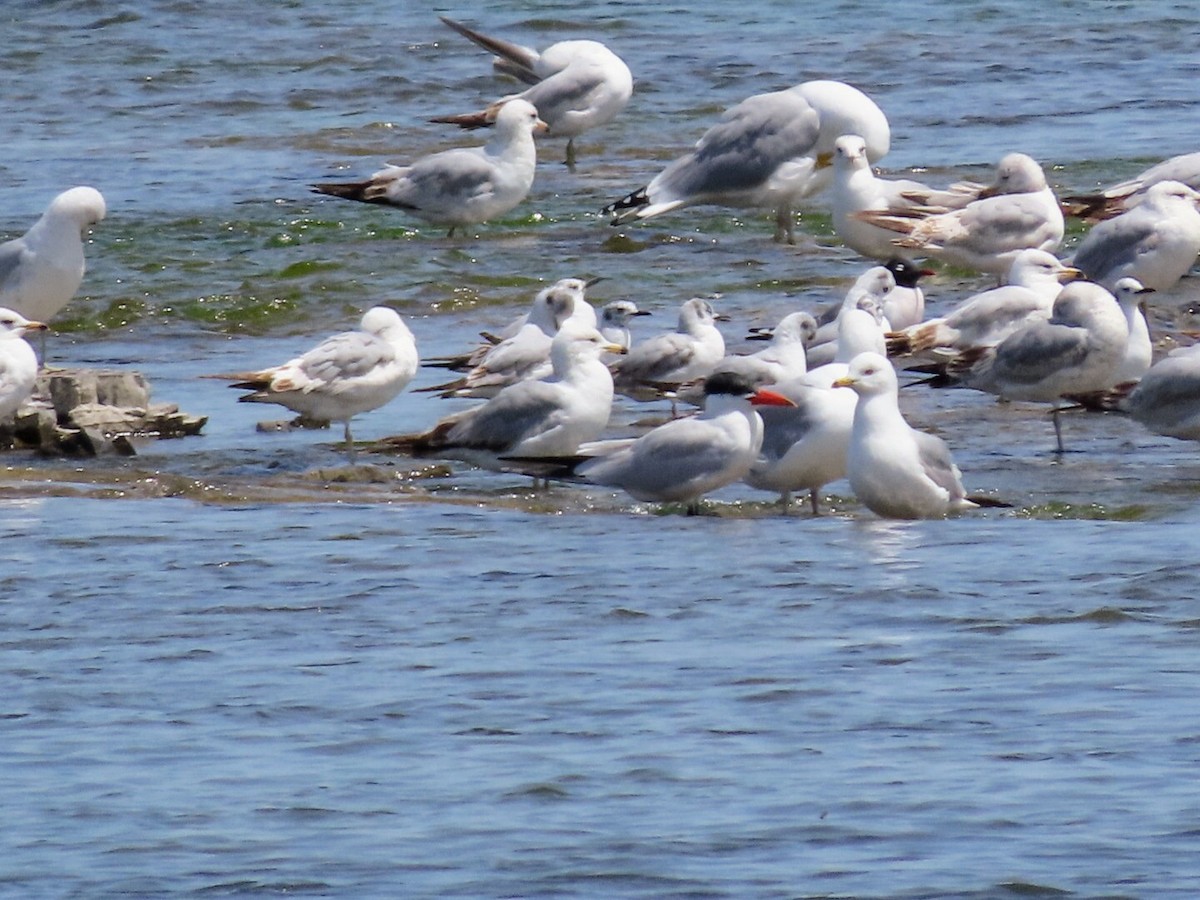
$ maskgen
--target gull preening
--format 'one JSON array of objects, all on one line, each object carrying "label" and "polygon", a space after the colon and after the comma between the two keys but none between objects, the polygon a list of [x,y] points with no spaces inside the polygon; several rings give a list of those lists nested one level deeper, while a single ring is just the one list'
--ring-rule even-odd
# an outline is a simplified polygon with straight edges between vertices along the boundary
[{"label": "gull preening", "polygon": [[625,108],[633,92],[633,76],[623,60],[602,43],[592,40],[569,40],[557,42],[540,51],[484,34],[442,15],[441,22],[496,56],[493,63],[496,71],[514,77],[531,86],[520,93],[503,97],[483,111],[471,114],[440,116],[432,120],[471,129],[492,123],[501,105],[518,98],[535,105],[551,136],[567,136],[566,163],[573,168],[576,160],[575,138],[612,120]]},{"label": "gull preening", "polygon": [[364,181],[315,184],[312,191],[340,198],[385,205],[404,210],[430,223],[449,227],[449,237],[459,227],[485,222],[509,212],[526,198],[533,184],[536,165],[536,151],[533,134],[547,130],[535,107],[524,100],[516,99],[503,104],[495,115],[494,134],[484,147],[450,149],[420,158],[408,166],[389,165]]},{"label": "gull preening", "polygon": [[44,331],[47,327],[44,323],[26,318],[17,311],[0,307],[0,426],[9,420],[31,395],[34,388],[39,367],[35,351],[24,338],[29,331]]},{"label": "gull preening", "polygon": [[610,342],[593,327],[577,322],[566,322],[554,338],[551,346],[552,374],[544,379],[530,379],[509,385],[485,403],[444,418],[426,433],[417,436],[385,438],[381,445],[422,455],[461,459],[486,468],[506,469],[505,458],[563,457],[575,454],[581,443],[598,439],[609,420],[613,396],[613,384],[610,372],[599,356],[603,353],[621,353],[623,348]]},{"label": "gull preening", "polygon": [[282,364],[248,373],[212,376],[233,382],[230,387],[252,392],[238,398],[240,402],[275,403],[299,414],[310,423],[343,422],[346,449],[353,458],[354,447],[350,420],[355,416],[381,407],[396,397],[410,382],[418,368],[418,356],[414,337],[400,315],[389,307],[370,308],[362,317],[359,330],[338,333],[327,338],[311,350]]},{"label": "gull preening", "polygon": [[960,209],[928,215],[903,209],[883,212],[865,211],[854,214],[864,221],[903,235],[893,239],[895,245],[957,266],[1000,275],[1007,271],[1016,255],[1025,249],[1034,248],[1052,252],[1059,246],[1064,234],[1064,221],[1059,202],[1047,183],[1041,165],[1025,154],[1013,153],[1005,156],[999,164],[995,182],[980,193],[979,197]]},{"label": "gull preening", "polygon": [[586,482],[622,489],[638,501],[685,502],[689,515],[698,512],[700,499],[706,494],[744,478],[761,449],[763,426],[755,405],[790,405],[790,401],[778,394],[755,387],[739,376],[727,372],[711,375],[705,383],[705,409],[695,416],[672,420],[631,441],[602,442],[591,450],[581,447],[581,454],[596,454],[575,463],[574,474]]},{"label": "gull preening", "polygon": [[53,318],[74,296],[80,287],[86,268],[82,237],[85,230],[106,218],[106,204],[100,192],[91,186],[77,186],[58,194],[43,214],[25,234],[0,245],[0,305],[16,311],[29,318],[45,322]]},{"label": "gull preening", "polygon": [[1147,189],[1141,202],[1127,211],[1094,226],[1077,248],[1071,262],[1089,277],[1112,290],[1122,277],[1134,277],[1146,287],[1158,291],[1168,291],[1190,270],[1200,252],[1200,193],[1180,182],[1167,180],[1155,183]]},{"label": "gull preening", "polygon": [[837,81],[810,81],[782,91],[753,95],[725,112],[720,123],[707,130],[693,150],[674,161],[645,186],[605,208],[614,225],[658,216],[688,206],[704,204],[773,209],[776,215],[776,239],[794,243],[794,208],[797,202],[827,186],[831,179],[830,162],[837,137],[850,133],[863,136],[867,157],[872,163],[886,154],[891,143],[887,118],[872,100],[856,88]]},{"label": "gull preening", "polygon": [[864,353],[851,360],[847,374],[835,382],[835,387],[848,387],[858,395],[846,461],[846,473],[856,497],[873,512],[883,517],[905,519],[939,518],[978,505],[966,496],[958,467],[954,464],[948,446],[940,437],[911,428],[898,407],[898,381],[892,363],[877,353]]}]

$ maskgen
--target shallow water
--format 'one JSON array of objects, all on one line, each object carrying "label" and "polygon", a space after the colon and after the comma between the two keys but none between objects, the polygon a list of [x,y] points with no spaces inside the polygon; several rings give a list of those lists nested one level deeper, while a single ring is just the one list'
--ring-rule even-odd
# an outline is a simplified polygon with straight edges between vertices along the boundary
[{"label": "shallow water", "polygon": [[[813,77],[839,77],[865,88],[887,111],[896,137],[886,168],[939,181],[983,176],[1004,151],[1031,152],[1065,191],[1107,182],[1199,145],[1195,10],[1183,3],[833,3],[799,14],[781,1],[744,7],[512,2],[437,10],[532,44],[582,34],[603,38],[628,60],[639,82],[627,114],[583,143],[576,173],[560,165],[562,144],[545,143],[532,200],[469,239],[452,241],[395,213],[311,197],[306,185],[461,141],[425,118],[471,109],[506,89],[487,74],[485,59],[426,12],[374,1],[350,6],[166,2],[102,7],[79,0],[6,11],[2,235],[22,232],[59,188],[90,182],[106,193],[111,215],[91,236],[89,277],[49,344],[53,362],[139,367],[162,399],[211,417],[203,437],[142,445],[135,459],[49,460],[11,453],[0,473],[0,765],[5,773],[0,893],[21,898],[179,895],[713,897],[1196,896],[1200,726],[1194,708],[1200,465],[1192,445],[1152,436],[1121,416],[1068,415],[1062,459],[1043,410],[958,391],[905,390],[905,413],[949,440],[970,488],[1013,505],[944,522],[882,523],[833,484],[828,517],[780,516],[767,495],[729,487],[699,519],[574,485],[534,492],[523,478],[365,454],[348,470],[334,432],[257,433],[264,411],[199,375],[281,361],[380,301],[402,309],[427,357],[458,350],[518,312],[543,280],[602,274],[595,300],[628,296],[655,312],[638,334],[669,327],[687,295],[718,295],[731,341],[795,307],[832,303],[863,265],[835,241],[820,202],[805,212],[797,247],[772,245],[768,216],[703,209],[615,235],[596,210],[644,181],[737,99]],[[425,427],[455,405],[412,393],[355,424],[362,440]],[[1169,336],[1196,298],[1195,278],[1155,302],[1157,333]],[[927,288],[933,310],[981,286],[980,279],[945,271]],[[619,423],[648,413],[622,407]]]}]

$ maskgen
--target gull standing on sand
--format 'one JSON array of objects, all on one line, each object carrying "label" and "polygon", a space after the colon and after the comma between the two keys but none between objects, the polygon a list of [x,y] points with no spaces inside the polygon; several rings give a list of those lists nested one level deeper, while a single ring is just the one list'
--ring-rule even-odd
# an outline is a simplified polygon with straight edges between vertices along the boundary
[{"label": "gull standing on sand", "polygon": [[724,112],[721,122],[708,130],[690,152],[672,162],[647,185],[603,209],[613,216],[612,225],[658,216],[683,207],[703,204],[774,209],[776,213],[775,239],[794,243],[794,208],[797,202],[827,186],[833,176],[829,168],[836,139],[846,133],[860,134],[866,142],[866,155],[872,163],[887,153],[891,142],[888,121],[877,105],[862,92],[842,82],[821,80],[807,82],[782,91],[754,95]]},{"label": "gull standing on sand", "polygon": [[536,150],[532,134],[546,131],[546,126],[531,103],[519,99],[506,102],[495,115],[495,133],[484,147],[454,148],[423,157],[407,166],[388,165],[365,181],[315,184],[313,192],[357,201],[387,205],[404,210],[430,223],[449,226],[449,237],[458,227],[485,222],[510,211],[524,200],[532,187],[536,164]]},{"label": "gull standing on sand", "polygon": [[1200,193],[1177,181],[1160,181],[1150,187],[1141,202],[1126,212],[1098,224],[1083,238],[1071,261],[1091,279],[1113,290],[1120,277],[1134,277],[1146,287],[1158,291],[1168,291],[1190,270],[1200,252]]},{"label": "gull standing on sand", "polygon": [[283,364],[249,373],[211,376],[234,382],[230,387],[253,392],[238,398],[240,402],[276,403],[312,422],[343,422],[345,444],[351,458],[355,455],[350,421],[356,415],[382,407],[398,395],[412,379],[418,366],[418,355],[413,335],[398,313],[388,307],[370,308],[362,317],[359,330],[339,333],[327,338],[308,352]]},{"label": "gull standing on sand", "polygon": [[34,350],[24,338],[29,331],[44,331],[47,326],[40,322],[27,319],[15,310],[0,307],[0,424],[11,418],[32,394],[35,384],[39,366]]},{"label": "gull standing on sand", "polygon": [[939,350],[961,352],[974,347],[994,346],[1018,328],[1035,318],[1048,319],[1055,299],[1063,285],[1083,275],[1078,269],[1065,265],[1051,254],[1041,250],[1029,249],[1017,254],[1009,270],[1007,284],[973,295],[945,316],[930,319],[888,335],[888,355],[920,355]]},{"label": "gull standing on sand", "polygon": [[1200,441],[1200,344],[1176,349],[1149,369],[1129,396],[1123,407],[1131,416],[1149,430],[1159,434],[1184,440]]},{"label": "gull standing on sand", "polygon": [[865,211],[855,214],[864,221],[905,235],[893,240],[896,246],[913,250],[950,264],[999,275],[1007,272],[1017,254],[1028,247],[1053,252],[1060,244],[1064,231],[1063,215],[1057,199],[1048,185],[1040,165],[1026,154],[1014,153],[1004,156],[998,168],[996,182],[963,208],[928,216],[903,210],[880,212]]},{"label": "gull standing on sand", "polygon": [[655,336],[634,345],[627,355],[613,363],[614,382],[618,392],[637,400],[657,399],[683,382],[708,375],[725,354],[725,341],[715,322],[727,318],[718,315],[709,301],[699,298],[692,298],[682,303],[676,330]]},{"label": "gull standing on sand", "polygon": [[0,244],[0,304],[38,321],[50,321],[74,296],[82,282],[86,267],[82,237],[85,230],[106,218],[106,206],[103,196],[93,187],[77,186],[58,194],[37,222],[22,236]]},{"label": "gull standing on sand", "polygon": [[[639,501],[686,502],[689,515],[697,513],[701,496],[744,478],[761,449],[763,422],[753,406],[790,405],[787,399],[766,389],[755,389],[748,381],[731,373],[719,373],[707,378],[705,408],[696,416],[668,421],[633,441],[600,442],[592,451],[601,454],[574,463],[574,475],[591,483],[620,488]],[[589,454],[586,445],[580,453]]]},{"label": "gull standing on sand", "polygon": [[847,374],[835,382],[835,387],[848,387],[858,395],[846,465],[847,477],[857,498],[873,512],[883,517],[905,519],[939,518],[978,505],[966,497],[958,467],[954,464],[948,446],[940,437],[910,428],[899,410],[897,376],[891,363],[879,354],[865,353],[851,360]]},{"label": "gull standing on sand", "polygon": [[1088,394],[1112,387],[1125,354],[1129,333],[1126,317],[1115,297],[1102,286],[1086,281],[1076,281],[1064,287],[1054,302],[1050,320],[1034,320],[995,346],[968,351],[951,363],[950,374],[960,378],[964,385],[1007,399],[1051,403],[1057,453],[1064,452],[1058,406],[1064,395]]},{"label": "gull standing on sand", "polygon": [[1143,200],[1147,190],[1154,184],[1167,180],[1181,182],[1200,192],[1200,152],[1194,152],[1170,158],[1153,166],[1131,179],[1111,186],[1095,194],[1063,197],[1063,206],[1068,215],[1076,216],[1092,222],[1107,219],[1131,209]]},{"label": "gull standing on sand", "polygon": [[603,44],[593,40],[570,40],[557,42],[540,51],[483,34],[444,16],[439,16],[442,22],[479,46],[495,55],[494,68],[531,86],[522,92],[502,98],[480,113],[439,117],[432,120],[472,128],[488,125],[502,104],[519,97],[536,107],[549,135],[567,137],[566,164],[573,169],[576,159],[574,139],[589,130],[609,122],[625,108],[633,92],[633,76],[624,61]]},{"label": "gull standing on sand", "polygon": [[504,470],[504,457],[530,458],[571,456],[577,452],[581,443],[598,439],[608,422],[613,398],[613,382],[608,368],[599,358],[603,352],[621,353],[620,347],[607,341],[594,327],[568,321],[551,342],[552,375],[545,379],[529,379],[506,387],[482,405],[448,416],[426,433],[416,436],[384,438],[384,445],[414,453],[463,460],[482,467]]}]

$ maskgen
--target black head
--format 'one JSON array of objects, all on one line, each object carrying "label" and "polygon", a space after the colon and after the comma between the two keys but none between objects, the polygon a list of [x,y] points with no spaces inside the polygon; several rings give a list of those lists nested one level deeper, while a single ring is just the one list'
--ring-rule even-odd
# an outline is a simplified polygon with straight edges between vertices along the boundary
[{"label": "black head", "polygon": [[711,374],[704,382],[704,394],[711,395],[750,396],[756,392],[756,386],[747,378],[743,375],[726,371]]},{"label": "black head", "polygon": [[903,259],[895,258],[885,263],[885,267],[892,273],[898,286],[910,288],[916,287],[921,277],[933,274],[930,270],[920,268],[911,262]]}]

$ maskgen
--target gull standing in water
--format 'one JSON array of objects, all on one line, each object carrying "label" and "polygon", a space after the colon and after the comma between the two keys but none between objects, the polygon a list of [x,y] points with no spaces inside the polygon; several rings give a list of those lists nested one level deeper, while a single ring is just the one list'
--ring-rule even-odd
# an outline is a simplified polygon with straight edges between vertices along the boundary
[{"label": "gull standing in water", "polygon": [[34,350],[24,338],[29,331],[44,331],[47,326],[41,322],[29,320],[14,310],[0,307],[0,425],[11,418],[30,396],[34,388],[38,371],[38,362]]},{"label": "gull standing in water", "polygon": [[566,164],[573,169],[576,159],[574,139],[587,131],[611,121],[625,108],[633,92],[633,76],[624,61],[603,44],[593,40],[571,40],[556,42],[541,52],[484,34],[441,15],[442,22],[479,46],[495,55],[494,66],[497,71],[514,77],[531,86],[520,93],[502,98],[480,113],[439,117],[432,120],[472,128],[490,124],[502,104],[518,97],[534,105],[546,123],[549,136],[567,136]]},{"label": "gull standing in water", "polygon": [[509,212],[524,200],[532,187],[536,163],[536,150],[532,134],[546,131],[546,126],[533,105],[524,100],[517,99],[505,103],[495,115],[495,133],[484,147],[450,149],[424,157],[407,166],[388,165],[365,181],[315,184],[312,191],[341,198],[386,205],[404,210],[430,223],[449,226],[449,237],[458,227],[484,222]]},{"label": "gull standing in water", "polygon": [[552,375],[545,379],[529,379],[506,387],[482,405],[446,417],[424,435],[386,438],[381,445],[414,453],[463,460],[487,468],[506,470],[505,458],[563,457],[575,454],[581,443],[597,439],[609,421],[613,396],[613,382],[608,368],[599,358],[603,352],[621,353],[620,347],[607,341],[595,328],[576,322],[565,323],[551,343]]},{"label": "gull standing in water", "polygon": [[[634,441],[601,442],[592,452],[602,454],[574,462],[574,474],[586,482],[620,488],[639,501],[685,502],[689,515],[698,513],[701,496],[744,478],[761,449],[763,424],[753,406],[790,405],[790,401],[774,392],[755,388],[741,376],[721,372],[707,378],[705,409],[696,416],[673,420],[655,428]],[[590,452],[586,446],[580,450],[585,456]]]},{"label": "gull standing in water", "polygon": [[1026,154],[1012,153],[1000,161],[996,182],[980,193],[980,198],[959,209],[927,216],[901,209],[885,212],[866,211],[855,214],[864,221],[905,235],[894,240],[895,245],[962,267],[1002,275],[1009,269],[1016,255],[1029,247],[1053,252],[1060,244],[1064,231],[1063,215],[1058,201],[1047,183],[1041,166]]},{"label": "gull standing in water", "polygon": [[633,301],[620,299],[608,302],[601,310],[598,319],[598,326],[601,332],[610,343],[617,344],[628,350],[632,344],[632,337],[629,325],[630,318],[652,315],[649,311],[639,309]]},{"label": "gull standing in water", "polygon": [[1177,181],[1160,181],[1150,187],[1141,202],[1126,212],[1098,224],[1083,238],[1071,261],[1090,278],[1112,290],[1121,277],[1134,277],[1146,287],[1158,291],[1169,291],[1191,268],[1200,252],[1200,193]]},{"label": "gull standing in water", "polygon": [[1017,330],[996,346],[968,351],[951,363],[950,374],[959,377],[964,385],[1008,399],[1051,403],[1058,453],[1064,452],[1058,406],[1064,395],[1087,394],[1112,387],[1119,367],[1124,359],[1129,333],[1126,317],[1114,296],[1102,286],[1086,281],[1075,281],[1064,287],[1054,302],[1050,320],[1036,320]]},{"label": "gull standing in water", "polygon": [[920,267],[906,260],[893,258],[884,265],[893,276],[896,285],[886,293],[882,300],[882,313],[892,330],[900,330],[920,322],[924,319],[925,302],[924,293],[919,284],[920,279],[935,274],[932,270]]},{"label": "gull standing in water", "polygon": [[[883,308],[885,299],[896,287],[896,280],[890,269],[885,266],[874,266],[861,274],[847,291],[835,316],[821,324],[808,347],[808,363],[810,367],[825,365],[833,360],[838,351],[843,313],[856,309],[868,309],[873,313],[884,331],[890,330],[890,325],[883,322]],[[842,361],[848,361],[849,357],[845,357]]]},{"label": "gull standing in water", "polygon": [[85,230],[106,218],[106,204],[101,193],[92,187],[78,186],[65,191],[56,196],[43,214],[25,234],[0,245],[0,305],[40,321],[48,321],[72,299],[80,287],[86,267],[82,237]]},{"label": "gull standing in water", "polygon": [[888,153],[891,133],[885,115],[869,97],[843,82],[820,80],[804,83],[785,90],[753,95],[725,112],[720,123],[707,130],[693,150],[675,160],[645,186],[605,208],[614,225],[654,217],[684,207],[703,204],[774,209],[776,213],[776,240],[794,243],[794,208],[796,203],[828,185],[832,177],[829,167],[836,139],[845,133],[859,134],[866,142],[866,155],[872,163]]},{"label": "gull standing in water", "polygon": [[682,303],[676,330],[656,336],[634,345],[627,355],[613,363],[614,382],[618,392],[637,400],[657,399],[683,382],[708,375],[725,354],[725,340],[715,323],[725,318],[717,315],[710,302],[700,298],[692,298]]},{"label": "gull standing in water", "polygon": [[346,449],[353,460],[354,448],[350,422],[354,416],[381,407],[398,395],[411,380],[418,366],[418,355],[413,335],[398,313],[388,307],[373,307],[363,315],[359,330],[334,334],[304,354],[280,365],[248,373],[212,376],[234,382],[230,387],[252,392],[238,398],[240,402],[275,403],[295,412],[310,422],[343,422]]},{"label": "gull standing in water", "polygon": [[910,428],[899,410],[897,376],[891,363],[880,354],[866,353],[855,357],[850,363],[847,374],[834,383],[836,387],[848,387],[858,395],[846,465],[848,478],[856,497],[873,512],[887,518],[912,519],[937,518],[978,505],[966,497],[958,467],[954,464],[948,447],[940,437]]}]

